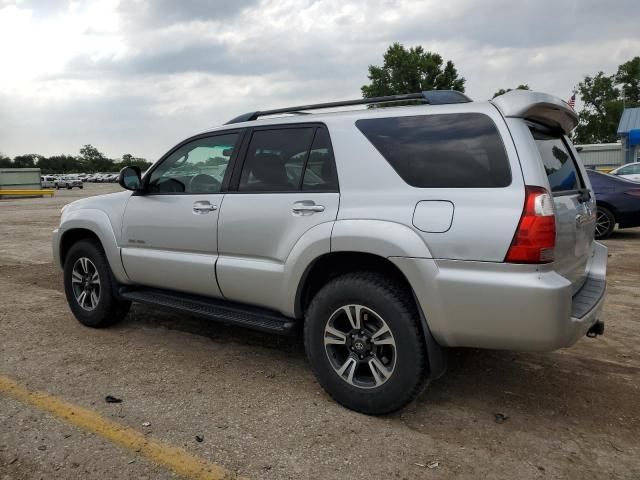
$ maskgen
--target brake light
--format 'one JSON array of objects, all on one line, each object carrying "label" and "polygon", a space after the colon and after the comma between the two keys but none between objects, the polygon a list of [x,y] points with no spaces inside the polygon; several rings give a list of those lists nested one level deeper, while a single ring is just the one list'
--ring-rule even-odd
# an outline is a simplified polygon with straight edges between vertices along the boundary
[{"label": "brake light", "polygon": [[511,263],[548,263],[553,261],[556,233],[554,199],[545,188],[533,186],[526,186],[526,192],[523,212],[509,250],[504,261]]}]

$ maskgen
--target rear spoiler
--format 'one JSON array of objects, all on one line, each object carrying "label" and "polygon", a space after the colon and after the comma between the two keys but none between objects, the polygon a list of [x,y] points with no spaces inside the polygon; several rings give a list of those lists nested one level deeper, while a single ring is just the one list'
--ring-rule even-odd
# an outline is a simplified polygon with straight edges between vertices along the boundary
[{"label": "rear spoiler", "polygon": [[522,118],[527,120],[534,121],[555,129],[560,129],[567,135],[578,125],[578,117],[575,111],[564,101],[557,97],[548,94],[523,90],[513,90],[490,100],[501,112],[506,117]]}]

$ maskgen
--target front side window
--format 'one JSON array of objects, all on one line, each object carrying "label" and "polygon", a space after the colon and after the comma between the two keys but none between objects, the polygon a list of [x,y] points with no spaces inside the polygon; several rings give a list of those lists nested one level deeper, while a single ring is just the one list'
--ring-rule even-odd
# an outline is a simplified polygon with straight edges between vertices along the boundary
[{"label": "front side window", "polygon": [[569,150],[564,142],[563,138],[556,135],[552,135],[533,128],[531,131],[542,159],[545,171],[547,175],[552,192],[573,191],[581,188],[580,178],[576,166]]},{"label": "front side window", "polygon": [[337,178],[330,146],[329,135],[325,129],[311,126],[307,127],[260,130],[254,132],[250,141],[240,179],[238,190],[242,192],[296,192],[301,190],[316,191],[337,191]]},{"label": "front side window", "polygon": [[236,148],[240,135],[239,133],[229,133],[195,140],[184,145],[175,151],[160,164],[151,174],[148,185],[148,193],[171,193],[208,194],[220,192],[223,180],[230,160]]},{"label": "front side window", "polygon": [[391,165],[401,178],[411,186],[423,188],[472,188],[505,187],[511,183],[511,174],[508,158],[499,133],[494,123],[488,116],[478,113],[464,113],[462,114],[437,114],[414,116],[362,119],[356,122],[357,127]]}]

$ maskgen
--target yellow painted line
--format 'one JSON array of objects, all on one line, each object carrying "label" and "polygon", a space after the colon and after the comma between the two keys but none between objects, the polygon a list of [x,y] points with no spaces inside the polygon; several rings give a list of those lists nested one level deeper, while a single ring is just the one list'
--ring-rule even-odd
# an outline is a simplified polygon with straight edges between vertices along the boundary
[{"label": "yellow painted line", "polygon": [[75,426],[96,434],[147,458],[172,470],[178,474],[189,479],[206,480],[239,479],[234,472],[191,455],[183,449],[167,445],[146,437],[141,433],[127,426],[114,422],[103,417],[96,412],[67,402],[43,392],[32,391],[4,375],[0,375],[0,393],[7,395],[25,403],[52,414]]},{"label": "yellow painted line", "polygon": [[35,190],[16,189],[10,190],[12,189],[0,189],[0,195],[10,195],[14,196],[19,195],[54,195],[54,190],[49,190],[43,189],[39,190],[33,189]]}]

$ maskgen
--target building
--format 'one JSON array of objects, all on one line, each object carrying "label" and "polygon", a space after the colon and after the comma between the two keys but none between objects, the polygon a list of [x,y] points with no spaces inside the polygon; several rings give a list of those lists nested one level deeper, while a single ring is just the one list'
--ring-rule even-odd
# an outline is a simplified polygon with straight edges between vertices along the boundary
[{"label": "building", "polygon": [[41,190],[41,174],[39,168],[0,168],[0,198],[10,198],[6,195],[2,195],[2,190]]},{"label": "building", "polygon": [[602,144],[593,144],[575,145],[576,149],[579,153],[580,158],[582,162],[586,167],[608,170],[618,167],[624,162],[622,143],[604,143]]},{"label": "building", "polygon": [[617,133],[621,140],[623,151],[623,163],[630,163],[638,161],[638,157],[640,153],[640,107],[635,108],[625,108],[622,115],[618,128]]}]

